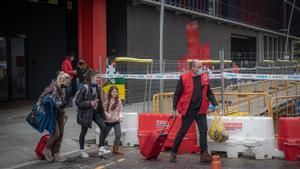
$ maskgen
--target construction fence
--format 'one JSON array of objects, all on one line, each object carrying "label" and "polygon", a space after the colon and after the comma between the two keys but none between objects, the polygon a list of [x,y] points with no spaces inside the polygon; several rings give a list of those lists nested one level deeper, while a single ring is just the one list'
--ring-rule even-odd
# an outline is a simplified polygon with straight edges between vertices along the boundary
[{"label": "construction fence", "polygon": [[[262,116],[270,116],[274,117],[274,122],[276,127],[278,117],[299,115],[300,101],[298,105],[300,77],[298,77],[300,67],[297,61],[289,60],[282,60],[284,59],[258,61],[254,60],[239,59],[232,53],[225,54],[223,77],[224,75],[224,106],[225,108],[224,115]],[[167,55],[166,58],[179,58],[176,60],[171,60],[165,59],[161,62],[151,58],[141,59],[142,57],[137,58],[125,57],[118,57],[113,61],[116,62],[115,72],[112,73],[100,74],[101,78],[108,79],[121,78],[124,82],[124,98],[123,100],[125,112],[141,112],[164,113],[173,112],[173,94],[176,88],[176,85],[181,74],[189,70],[191,60],[186,58],[182,59],[177,55],[171,56]],[[210,86],[222,106],[221,78],[220,59],[213,60],[202,60],[203,64],[210,75]],[[160,70],[160,63],[162,63],[162,73]],[[232,67],[234,62],[238,67]],[[161,84],[163,91],[160,90]],[[214,58],[218,58],[217,54]]]}]

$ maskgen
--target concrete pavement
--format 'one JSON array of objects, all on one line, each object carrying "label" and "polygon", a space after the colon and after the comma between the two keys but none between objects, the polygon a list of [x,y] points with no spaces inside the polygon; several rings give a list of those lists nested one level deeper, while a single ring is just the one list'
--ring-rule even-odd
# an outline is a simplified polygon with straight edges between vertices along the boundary
[{"label": "concrete pavement", "polygon": [[[25,163],[33,163],[37,161],[34,151],[36,145],[43,134],[40,133],[32,128],[25,120],[33,105],[33,101],[17,101],[19,102],[3,103],[0,104],[0,168],[13,168],[17,166],[21,165]],[[76,113],[71,113],[71,108],[65,110],[69,117],[65,127],[63,142],[61,148],[61,153],[64,154],[76,151],[79,149],[78,140],[79,134],[81,130],[80,126],[76,123]],[[85,140],[91,141],[95,143],[95,135],[94,130],[89,130]]]},{"label": "concrete pavement", "polygon": [[[169,153],[165,152],[161,153],[157,160],[152,160],[150,161],[146,160],[141,156],[137,147],[122,147],[121,150],[126,154],[117,156],[113,155],[106,155],[105,158],[99,158],[94,150],[89,151],[90,157],[86,159],[79,157],[77,153],[69,155],[67,161],[63,163],[49,163],[45,161],[42,161],[38,163],[22,167],[22,169],[88,169],[152,169],[194,169],[210,169],[210,164],[200,163],[200,159],[199,154],[192,154],[178,155],[176,164],[169,162]],[[300,169],[300,162],[290,162],[282,160],[278,160],[274,159],[270,160],[257,160],[249,158],[245,158],[233,159],[222,158],[222,169],[260,169],[264,168],[275,169]]]},{"label": "concrete pavement", "polygon": [[[92,146],[88,149],[91,157],[87,159],[83,159],[79,157],[78,148],[78,138],[80,131],[80,127],[76,122],[76,113],[72,113],[70,108],[66,110],[69,118],[66,124],[61,153],[65,155],[68,159],[65,163],[49,163],[45,161],[37,160],[34,151],[34,149],[42,134],[33,129],[25,120],[26,117],[32,106],[33,102],[31,101],[21,101],[17,102],[0,104],[0,169],[13,169],[17,168],[22,169],[80,169],[97,168],[95,169],[106,168],[143,169],[157,168],[161,169],[174,168],[187,168],[191,169],[200,167],[209,169],[211,167],[206,164],[200,164],[198,154],[188,154],[178,156],[178,162],[175,164],[169,162],[169,153],[162,153],[157,161],[147,161],[141,156],[137,147],[122,147],[122,151],[125,152],[125,156],[119,156],[107,155],[104,159],[97,157],[97,146],[91,143],[95,141],[95,135],[94,130],[89,130],[86,140],[90,140],[91,144],[86,146]],[[222,158],[223,168],[228,169],[257,169],[266,168],[283,169],[287,168],[292,169],[296,169],[300,168],[300,162],[289,162],[287,161],[274,159],[270,160],[256,160],[247,158],[231,159]]]}]

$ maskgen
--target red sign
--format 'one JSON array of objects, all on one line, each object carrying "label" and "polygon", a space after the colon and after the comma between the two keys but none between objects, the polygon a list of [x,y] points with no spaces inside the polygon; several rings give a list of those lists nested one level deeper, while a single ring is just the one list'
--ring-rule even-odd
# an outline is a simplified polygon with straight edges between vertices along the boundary
[{"label": "red sign", "polygon": [[206,43],[205,43],[201,45],[199,41],[199,29],[197,21],[196,21],[189,23],[186,27],[187,36],[188,50],[188,54],[185,55],[181,57],[178,61],[178,71],[188,70],[187,60],[190,59],[209,60],[210,60],[210,44]]},{"label": "red sign", "polygon": [[242,129],[242,123],[224,123],[225,128],[229,130],[236,129]]},{"label": "red sign", "polygon": [[191,55],[197,55],[198,52],[197,51],[199,46],[199,42],[198,37],[199,39],[198,29],[198,25],[196,21],[195,21],[193,22],[192,22],[188,24],[187,23],[186,29],[187,33],[188,49],[188,53]]}]

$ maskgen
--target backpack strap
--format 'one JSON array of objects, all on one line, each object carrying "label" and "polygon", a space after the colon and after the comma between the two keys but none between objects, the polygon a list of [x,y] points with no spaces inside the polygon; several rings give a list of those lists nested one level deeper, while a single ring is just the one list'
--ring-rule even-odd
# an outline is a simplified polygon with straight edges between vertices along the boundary
[{"label": "backpack strap", "polygon": [[84,87],[86,91],[85,95],[85,99],[89,99],[90,101],[90,92],[88,84],[84,84],[84,86],[82,87]]}]

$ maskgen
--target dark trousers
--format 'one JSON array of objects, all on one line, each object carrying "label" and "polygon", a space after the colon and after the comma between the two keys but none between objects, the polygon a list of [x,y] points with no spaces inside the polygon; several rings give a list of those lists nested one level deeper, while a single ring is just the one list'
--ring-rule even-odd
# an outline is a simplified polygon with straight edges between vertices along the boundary
[{"label": "dark trousers", "polygon": [[66,104],[68,104],[70,99],[72,95],[72,92],[73,86],[71,82],[65,89],[65,93],[64,100]]},{"label": "dark trousers", "polygon": [[[93,121],[97,124],[100,129],[99,142],[99,147],[104,146],[105,138],[105,132],[107,127],[104,120],[100,115],[99,113],[94,112],[93,115]],[[82,126],[81,127],[81,132],[79,138],[80,149],[84,149],[84,143],[86,134],[88,130],[88,127]]]},{"label": "dark trousers", "polygon": [[56,123],[55,132],[51,135],[50,135],[49,139],[46,144],[46,146],[47,148],[52,150],[52,153],[58,153],[60,150],[61,145],[63,137],[64,131],[64,113],[62,112],[58,112]]},{"label": "dark trousers", "polygon": [[178,150],[179,147],[183,139],[191,125],[194,121],[196,121],[199,131],[199,142],[201,150],[201,153],[207,151],[207,129],[208,131],[207,122],[206,114],[202,115],[199,115],[198,111],[191,111],[189,109],[186,115],[182,117],[182,123],[181,127],[178,132],[175,139],[174,144],[172,148],[172,152],[177,154]]},{"label": "dark trousers", "polygon": [[114,128],[115,136],[114,144],[112,145],[117,146],[120,144],[121,134],[121,126],[120,122],[116,122],[118,123],[111,123],[113,124],[107,123],[106,133],[105,131],[105,138],[103,139],[106,139],[108,135],[112,128]]}]

